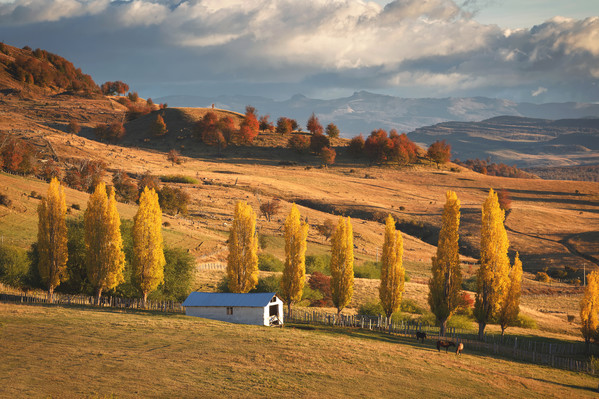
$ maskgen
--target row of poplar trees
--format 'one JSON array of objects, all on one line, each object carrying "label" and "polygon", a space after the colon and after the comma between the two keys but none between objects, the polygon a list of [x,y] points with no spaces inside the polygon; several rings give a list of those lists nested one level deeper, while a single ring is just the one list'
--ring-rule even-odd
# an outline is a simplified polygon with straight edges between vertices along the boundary
[{"label": "row of poplar trees", "polygon": [[[124,280],[125,257],[120,228],[120,218],[117,210],[114,190],[106,188],[105,183],[99,183],[96,187],[94,193],[90,195],[84,217],[84,234],[87,275],[95,290],[96,303],[99,303],[102,292],[114,288]],[[50,183],[47,195],[38,207],[38,242],[39,256],[38,269],[43,282],[47,286],[49,302],[53,302],[53,295],[55,288],[68,277],[66,265],[68,260],[66,214],[66,205],[64,189],[55,177]],[[138,211],[134,218],[133,233],[133,255],[132,262],[135,280],[143,294],[143,304],[146,305],[147,295],[163,282],[165,261],[161,228],[162,216],[157,193],[152,189],[146,187],[140,197]]]},{"label": "row of poplar trees", "polygon": [[[479,336],[482,340],[486,325],[492,322],[500,324],[503,333],[518,318],[522,272],[522,265],[517,252],[512,266],[508,257],[509,243],[504,225],[505,213],[500,207],[497,194],[491,189],[482,207],[481,234],[481,265],[477,273],[477,289],[474,312],[474,316],[479,325]],[[445,335],[447,321],[462,303],[462,277],[459,255],[459,240],[460,202],[455,192],[448,190],[436,255],[432,259],[432,276],[429,282],[429,304],[438,321],[441,335]],[[239,201],[236,206],[235,214],[229,237],[229,255],[227,265],[230,292],[245,293],[255,287],[258,281],[258,244],[255,230],[256,216],[249,204]],[[302,221],[295,203],[285,221],[284,229],[285,249],[285,265],[279,291],[290,312],[292,303],[301,299],[305,278],[305,256],[308,225]],[[405,271],[403,267],[403,242],[401,234],[395,227],[395,221],[390,214],[386,220],[381,262],[381,281],[379,289],[379,297],[386,316],[389,317],[400,308],[405,280]],[[331,239],[331,290],[333,302],[339,313],[350,302],[353,292],[353,232],[350,218],[340,217]]]},{"label": "row of poplar trees", "polygon": [[[499,324],[503,335],[506,328],[518,319],[522,273],[522,265],[517,252],[512,266],[508,254],[509,243],[504,225],[505,213],[500,207],[497,194],[491,189],[482,207],[480,258],[480,266],[477,272],[477,289],[473,314],[479,325],[479,339],[483,338],[486,325],[492,322]],[[460,202],[455,192],[448,190],[444,208],[442,226],[439,237],[436,255],[432,257],[432,276],[429,282],[429,293],[428,302],[440,326],[440,334],[444,336],[448,320],[461,304],[461,291],[462,277],[459,256],[458,233],[460,218]]]},{"label": "row of poplar trees", "polygon": [[[245,202],[241,201],[236,204],[233,223],[229,235],[229,254],[227,262],[228,289],[235,293],[247,293],[258,284],[258,242],[255,230],[256,216],[251,207]],[[283,274],[280,285],[280,295],[287,305],[290,313],[292,303],[301,300],[305,281],[305,263],[306,243],[309,225],[302,221],[297,206],[293,204],[284,224],[285,260]],[[339,313],[350,303],[353,294],[354,280],[353,230],[350,218],[340,217],[331,239],[331,288],[332,300]],[[386,222],[386,226],[382,260],[381,283],[379,291],[381,302],[388,316],[399,309],[404,288],[405,272],[402,265],[403,243],[401,233],[395,229],[395,221],[390,215]]]}]

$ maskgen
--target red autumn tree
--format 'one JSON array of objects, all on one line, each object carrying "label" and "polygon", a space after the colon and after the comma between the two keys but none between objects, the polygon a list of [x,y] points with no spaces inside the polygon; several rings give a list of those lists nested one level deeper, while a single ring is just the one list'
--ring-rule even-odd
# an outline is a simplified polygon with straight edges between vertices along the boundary
[{"label": "red autumn tree", "polygon": [[353,157],[358,158],[363,154],[364,150],[365,142],[362,134],[359,135],[354,137],[350,140],[349,146],[349,150]]},{"label": "red autumn tree", "polygon": [[240,126],[239,133],[239,138],[242,144],[251,144],[259,132],[259,123],[256,116],[254,107],[246,106],[246,112],[245,117]]},{"label": "red autumn tree", "polygon": [[261,131],[265,131],[272,132],[275,130],[274,124],[269,120],[270,116],[271,115],[264,115],[260,117],[259,122],[259,128]]},{"label": "red autumn tree", "polygon": [[310,140],[309,142],[308,138],[303,135],[299,134],[293,134],[289,139],[287,145],[287,147],[295,150],[301,153],[306,152],[310,145]]},{"label": "red autumn tree", "polygon": [[323,148],[328,147],[330,147],[330,139],[321,133],[317,133],[310,136],[310,151],[311,151],[316,154],[320,154]]},{"label": "red autumn tree", "polygon": [[320,153],[320,156],[325,166],[326,165],[330,165],[334,164],[336,156],[336,154],[335,150],[329,147],[323,147]]},{"label": "red autumn tree", "polygon": [[280,117],[277,121],[276,132],[282,134],[287,134],[292,132],[293,131],[292,120],[288,118],[284,117]]},{"label": "red autumn tree", "polygon": [[175,164],[180,164],[181,162],[180,155],[178,151],[174,149],[171,149],[167,154],[167,160],[171,162],[172,164],[173,167],[174,165]]},{"label": "red autumn tree", "polygon": [[437,141],[430,145],[427,151],[427,157],[433,161],[438,164],[449,162],[451,155],[451,146],[444,141],[446,140],[440,140],[442,141]]},{"label": "red autumn tree", "polygon": [[280,209],[280,201],[278,200],[270,200],[266,202],[265,202],[260,205],[260,211],[268,221],[270,221],[272,217],[278,213]]},{"label": "red autumn tree", "polygon": [[323,128],[319,121],[318,117],[316,117],[314,113],[313,113],[308,120],[306,127],[308,131],[314,135],[315,134],[322,134],[323,132]]}]

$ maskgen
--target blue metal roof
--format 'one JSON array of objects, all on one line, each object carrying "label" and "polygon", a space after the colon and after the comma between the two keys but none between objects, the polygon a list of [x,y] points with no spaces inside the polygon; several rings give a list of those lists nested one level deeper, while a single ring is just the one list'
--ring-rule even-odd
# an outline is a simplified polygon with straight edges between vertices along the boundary
[{"label": "blue metal roof", "polygon": [[219,293],[191,292],[182,305],[186,307],[196,306],[205,307],[266,307],[268,304],[276,294],[274,293]]}]

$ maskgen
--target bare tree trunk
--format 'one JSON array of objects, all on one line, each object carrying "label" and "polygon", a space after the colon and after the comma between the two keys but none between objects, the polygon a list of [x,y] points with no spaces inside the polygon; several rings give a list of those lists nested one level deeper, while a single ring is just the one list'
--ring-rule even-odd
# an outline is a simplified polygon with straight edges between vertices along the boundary
[{"label": "bare tree trunk", "polygon": [[52,286],[50,286],[48,290],[48,302],[50,303],[54,303],[54,287]]},{"label": "bare tree trunk", "polygon": [[147,307],[147,297],[148,293],[147,292],[143,292],[143,295],[142,306],[145,310]]},{"label": "bare tree trunk", "polygon": [[102,288],[98,287],[97,289],[96,287],[95,297],[95,301],[98,306],[100,305],[100,301],[102,292]]},{"label": "bare tree trunk", "polygon": [[287,304],[288,310],[288,317],[291,317],[291,302],[290,300]]},{"label": "bare tree trunk", "polygon": [[486,325],[486,323],[484,322],[479,322],[479,329],[478,336],[479,340],[483,340],[484,336],[484,332]]},{"label": "bare tree trunk", "polygon": [[445,319],[440,321],[440,336],[444,337],[446,333],[447,323],[447,319]]}]

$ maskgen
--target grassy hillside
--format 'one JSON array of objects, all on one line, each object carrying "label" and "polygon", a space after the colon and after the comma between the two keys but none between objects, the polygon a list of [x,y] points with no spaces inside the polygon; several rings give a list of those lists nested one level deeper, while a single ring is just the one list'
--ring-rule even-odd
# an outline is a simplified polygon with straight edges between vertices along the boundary
[{"label": "grassy hillside", "polygon": [[131,313],[75,308],[0,304],[0,371],[1,397],[79,397],[83,396],[150,397],[245,397],[250,396],[273,397],[479,397],[595,397],[597,380],[591,376],[509,361],[466,350],[462,357],[437,351],[429,340],[423,345],[409,339],[353,330],[322,328],[309,331],[291,326],[282,329],[237,325],[182,316],[167,316],[149,313]]}]

